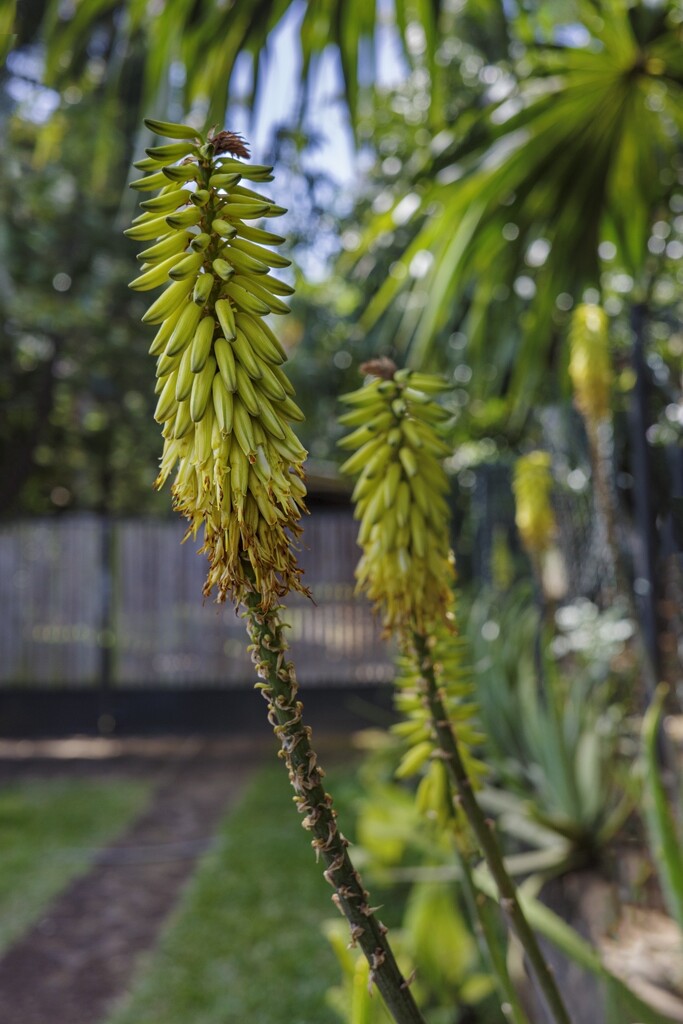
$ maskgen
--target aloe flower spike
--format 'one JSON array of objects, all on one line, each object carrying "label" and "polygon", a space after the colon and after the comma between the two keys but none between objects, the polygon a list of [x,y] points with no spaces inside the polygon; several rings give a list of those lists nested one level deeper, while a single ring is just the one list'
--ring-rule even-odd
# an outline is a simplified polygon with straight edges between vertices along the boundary
[{"label": "aloe flower spike", "polygon": [[157,487],[175,473],[172,489],[174,505],[189,521],[188,537],[203,531],[203,551],[208,555],[209,569],[204,591],[243,606],[261,690],[267,700],[269,719],[278,737],[304,827],[314,835],[312,846],[325,865],[325,877],[335,890],[333,898],[350,923],[352,943],[360,945],[370,965],[370,973],[397,1024],[425,1024],[352,862],[329,795],[322,786],[323,773],[311,744],[311,729],[303,723],[294,668],[286,659],[287,644],[278,614],[279,600],[292,589],[307,594],[294,552],[300,517],[306,510],[303,464],[307,454],[289,424],[304,417],[292,396],[293,389],[281,367],[287,356],[264,317],[290,311],[280,297],[293,290],[269,274],[269,268],[288,264],[268,247],[284,240],[249,223],[263,216],[277,216],[285,211],[239,181],[269,181],[271,168],[243,163],[250,156],[243,138],[229,131],[200,133],[189,126],[149,120],[148,128],[180,142],[147,149],[146,177],[131,184],[140,192],[158,192],[125,234],[145,244],[142,272],[131,287],[143,291],[165,286],[142,320],[160,326],[151,348],[157,359],[157,418],[165,441]]},{"label": "aloe flower spike", "polygon": [[340,418],[341,424],[356,428],[339,443],[355,452],[340,468],[358,477],[353,496],[360,525],[358,540],[363,552],[357,573],[359,589],[367,593],[383,615],[387,633],[396,633],[403,652],[416,669],[413,691],[401,694],[404,706],[414,710],[415,701],[429,712],[430,735],[406,756],[439,759],[445,765],[449,780],[498,888],[501,905],[525,951],[556,1024],[570,1024],[561,995],[518,900],[515,887],[506,869],[499,846],[474,794],[477,766],[456,734],[447,698],[447,687],[439,677],[438,631],[445,628],[455,632],[451,606],[455,572],[449,539],[450,511],[444,496],[448,491],[448,482],[440,459],[451,452],[437,431],[450,415],[431,397],[446,390],[445,382],[435,376],[397,367],[391,360],[384,359],[361,365],[361,371],[371,376],[361,388],[341,399],[353,409]]}]

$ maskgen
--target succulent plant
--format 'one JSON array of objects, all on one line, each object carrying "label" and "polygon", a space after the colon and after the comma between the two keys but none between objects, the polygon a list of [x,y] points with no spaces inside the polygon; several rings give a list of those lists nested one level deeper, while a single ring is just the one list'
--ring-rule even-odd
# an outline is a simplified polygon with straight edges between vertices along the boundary
[{"label": "succulent plant", "polygon": [[282,298],[294,290],[269,272],[289,265],[289,261],[269,248],[285,239],[248,222],[258,218],[278,216],[286,211],[242,182],[264,183],[272,179],[271,167],[246,164],[249,154],[242,137],[228,131],[200,133],[193,127],[149,120],[145,124],[155,133],[177,141],[149,148],[137,167],[148,173],[130,187],[157,195],[140,203],[144,210],[125,233],[134,240],[149,243],[139,255],[143,271],[130,285],[136,291],[164,287],[142,319],[159,327],[149,350],[157,359],[157,420],[163,427],[164,446],[157,488],[175,472],[172,490],[175,508],[190,520],[188,533],[195,537],[202,527],[209,566],[205,594],[217,589],[219,601],[230,596],[238,605],[250,591],[260,593],[266,606],[292,589],[305,592],[293,545],[305,507],[303,463],[307,454],[289,424],[304,417],[293,399],[293,388],[281,366],[288,356],[264,318],[290,311]]}]

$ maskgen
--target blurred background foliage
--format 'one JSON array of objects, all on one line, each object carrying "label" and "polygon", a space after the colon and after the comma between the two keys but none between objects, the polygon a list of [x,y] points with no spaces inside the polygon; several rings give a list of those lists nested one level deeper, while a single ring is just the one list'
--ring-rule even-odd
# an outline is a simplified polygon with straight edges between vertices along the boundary
[{"label": "blurred background foliage", "polygon": [[[6,155],[3,165],[2,394],[8,408],[2,430],[2,472],[9,485],[3,515],[65,508],[162,509],[148,488],[155,450],[139,302],[125,290],[132,265],[131,245],[119,236],[134,201],[125,192],[132,152],[144,143],[141,114],[250,125],[267,139],[257,158],[278,163],[279,196],[290,209],[288,234],[302,273],[285,340],[296,354],[292,369],[308,419],[304,438],[316,459],[335,459],[334,397],[354,379],[358,363],[374,352],[446,373],[452,380],[453,443],[462,445],[452,467],[467,490],[473,465],[498,460],[545,431],[538,409],[568,400],[566,331],[572,307],[582,299],[602,301],[610,318],[617,415],[628,406],[632,389],[631,324],[635,309],[645,312],[650,442],[676,446],[682,430],[680,298],[683,275],[683,198],[680,136],[683,89],[682,27],[679,5],[606,2],[500,4],[425,0],[369,3],[235,0],[231,5],[23,1],[16,5],[14,40],[0,81]],[[357,149],[352,175],[340,182],[332,154],[315,162],[326,142],[310,108],[326,60]],[[274,63],[285,61],[294,86],[287,113],[266,93]],[[285,56],[275,37],[287,25],[299,51]]]}]

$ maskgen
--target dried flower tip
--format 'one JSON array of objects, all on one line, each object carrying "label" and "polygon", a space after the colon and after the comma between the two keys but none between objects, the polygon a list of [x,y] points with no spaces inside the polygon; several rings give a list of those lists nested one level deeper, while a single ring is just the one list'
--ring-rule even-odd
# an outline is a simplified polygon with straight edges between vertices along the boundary
[{"label": "dried flower tip", "polygon": [[227,152],[232,155],[244,158],[249,160],[250,156],[248,147],[245,141],[241,135],[227,130],[223,130],[214,136],[211,141],[216,155]]},{"label": "dried flower tip", "polygon": [[362,374],[380,377],[387,380],[393,378],[398,368],[394,362],[386,356],[382,356],[362,363],[359,368]]}]

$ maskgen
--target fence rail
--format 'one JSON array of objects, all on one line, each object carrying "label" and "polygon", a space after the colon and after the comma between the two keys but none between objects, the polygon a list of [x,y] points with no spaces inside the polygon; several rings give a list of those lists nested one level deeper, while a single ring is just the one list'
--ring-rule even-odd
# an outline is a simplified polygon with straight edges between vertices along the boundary
[{"label": "fence rail", "polygon": [[[201,601],[205,564],[191,541],[181,545],[183,524],[175,521],[135,520],[114,521],[88,515],[12,523],[0,527],[0,686],[92,688],[101,684],[115,687],[241,687],[253,683],[253,670],[246,652],[244,625],[230,606]],[[366,602],[353,597],[353,574],[358,552],[355,543],[355,526],[350,511],[322,510],[306,521],[300,560],[316,605],[296,594],[287,599],[286,619],[291,625],[291,645],[300,681],[315,685],[374,684],[391,679],[391,664],[377,624]]]}]

